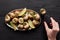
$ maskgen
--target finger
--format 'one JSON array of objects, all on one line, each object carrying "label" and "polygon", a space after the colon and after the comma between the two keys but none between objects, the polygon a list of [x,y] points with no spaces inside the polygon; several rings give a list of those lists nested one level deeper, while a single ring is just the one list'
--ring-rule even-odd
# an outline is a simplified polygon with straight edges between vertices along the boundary
[{"label": "finger", "polygon": [[58,33],[59,29],[59,25],[57,21],[55,24],[55,28],[54,26],[53,31],[57,31]]},{"label": "finger", "polygon": [[56,25],[59,29],[59,24],[60,23],[56,22]]},{"label": "finger", "polygon": [[49,30],[48,26],[46,22],[44,22],[45,27],[46,31]]},{"label": "finger", "polygon": [[56,24],[57,31],[59,31],[59,23],[57,21]]},{"label": "finger", "polygon": [[57,22],[51,17],[50,16],[51,21]]},{"label": "finger", "polygon": [[51,19],[52,26],[55,27],[56,23],[56,22],[51,16],[50,20]]},{"label": "finger", "polygon": [[55,22],[55,27],[53,28],[59,29],[59,25],[58,22]]}]

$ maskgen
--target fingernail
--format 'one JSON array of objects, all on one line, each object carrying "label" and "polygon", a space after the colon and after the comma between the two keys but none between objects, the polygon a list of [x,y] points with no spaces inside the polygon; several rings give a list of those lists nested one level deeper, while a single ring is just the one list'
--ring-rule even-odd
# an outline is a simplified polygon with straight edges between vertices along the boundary
[{"label": "fingernail", "polygon": [[49,18],[52,19],[52,17]]},{"label": "fingernail", "polygon": [[50,19],[53,19],[51,16]]}]

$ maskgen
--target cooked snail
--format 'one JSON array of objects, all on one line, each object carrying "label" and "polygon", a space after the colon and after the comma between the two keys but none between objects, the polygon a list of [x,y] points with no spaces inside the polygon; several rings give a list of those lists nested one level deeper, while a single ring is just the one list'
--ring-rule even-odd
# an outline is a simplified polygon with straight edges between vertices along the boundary
[{"label": "cooked snail", "polygon": [[26,13],[24,17],[24,20],[28,20],[28,13]]},{"label": "cooked snail", "polygon": [[42,8],[40,9],[40,13],[44,15],[45,13],[46,15],[46,9]]},{"label": "cooked snail", "polygon": [[22,23],[21,25],[20,23],[17,27],[20,29],[24,28],[23,27]]},{"label": "cooked snail", "polygon": [[16,17],[15,16],[15,14],[13,13],[9,13],[9,16],[12,18]]},{"label": "cooked snail", "polygon": [[38,14],[36,14],[34,15],[36,20],[39,20],[40,19],[40,15]]},{"label": "cooked snail", "polygon": [[24,27],[25,29],[29,28],[29,24],[27,22],[23,22],[25,23]]},{"label": "cooked snail", "polygon": [[13,18],[12,21],[13,23],[17,23],[18,22],[18,18]]},{"label": "cooked snail", "polygon": [[29,19],[30,18],[32,18],[34,17],[30,14],[28,14]]},{"label": "cooked snail", "polygon": [[10,16],[6,15],[5,20],[6,22],[10,21]]},{"label": "cooked snail", "polygon": [[24,19],[23,18],[19,18],[19,23],[23,23],[24,21]]},{"label": "cooked snail", "polygon": [[16,10],[15,13],[14,13],[17,18],[20,12]]},{"label": "cooked snail", "polygon": [[39,24],[39,21],[35,20],[33,20],[33,24],[35,25]]}]

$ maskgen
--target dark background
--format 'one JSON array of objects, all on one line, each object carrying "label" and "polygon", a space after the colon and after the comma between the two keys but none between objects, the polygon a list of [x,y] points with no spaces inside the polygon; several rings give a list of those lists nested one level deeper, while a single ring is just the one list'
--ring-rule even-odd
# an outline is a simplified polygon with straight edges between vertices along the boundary
[{"label": "dark background", "polygon": [[[46,32],[44,26],[43,26],[43,21],[41,22],[41,25],[39,25],[39,28],[36,29],[31,31],[27,31],[27,32],[19,32],[19,31],[14,32],[13,30],[11,30],[10,28],[5,25],[5,23],[4,23],[4,18],[6,14],[10,11],[14,9],[24,8],[25,7],[29,9],[32,9],[36,11],[39,13],[39,11],[41,8],[45,8],[47,10],[47,15],[51,16],[56,19],[56,21],[60,22],[60,0],[0,0],[0,40],[47,40],[47,35],[46,35]],[[57,35],[57,40],[60,40],[60,33],[58,33],[58,35]],[[43,19],[42,20],[43,20]],[[60,24],[60,23],[59,23]]]}]

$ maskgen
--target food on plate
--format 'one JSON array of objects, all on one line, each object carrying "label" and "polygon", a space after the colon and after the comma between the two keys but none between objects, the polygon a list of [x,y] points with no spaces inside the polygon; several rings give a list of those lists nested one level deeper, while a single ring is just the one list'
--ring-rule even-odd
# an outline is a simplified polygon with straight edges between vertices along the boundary
[{"label": "food on plate", "polygon": [[28,12],[26,12],[25,16],[23,18],[24,20],[28,20]]},{"label": "food on plate", "polygon": [[19,23],[23,23],[24,21],[24,19],[23,18],[19,18]]},{"label": "food on plate", "polygon": [[13,23],[17,23],[18,22],[18,18],[13,18],[12,21]]},{"label": "food on plate", "polygon": [[18,29],[15,24],[14,25],[11,21],[10,24],[12,26],[14,30],[18,30]]},{"label": "food on plate", "polygon": [[20,29],[23,29],[23,24],[18,24],[18,26],[16,26]]},{"label": "food on plate", "polygon": [[28,22],[24,22],[24,27],[25,29],[29,28],[29,26]]},{"label": "food on plate", "polygon": [[19,17],[18,16],[20,12],[19,10],[16,10],[14,14],[15,14],[15,17]]},{"label": "food on plate", "polygon": [[11,18],[14,18],[15,16],[15,14],[11,12],[8,14]]},{"label": "food on plate", "polygon": [[35,25],[38,25],[39,23],[39,21],[35,20],[33,20],[33,24]]},{"label": "food on plate", "polygon": [[41,19],[40,18],[40,15],[38,14],[33,15],[36,17],[33,17],[37,20]]},{"label": "food on plate", "polygon": [[5,17],[5,22],[6,22],[10,21],[10,17],[11,16],[7,15]]},{"label": "food on plate", "polygon": [[26,8],[24,8],[19,14],[19,16],[23,16],[25,14],[26,10]]},{"label": "food on plate", "polygon": [[40,19],[41,21],[40,15],[36,12],[32,10],[25,8],[23,9],[17,9],[12,11],[7,14],[6,13],[5,20],[6,24],[10,25],[10,27],[12,27],[13,30],[14,28],[15,32],[17,30],[24,31],[34,29],[37,27],[35,26],[40,24]]},{"label": "food on plate", "polygon": [[28,20],[28,22],[30,26],[30,28],[34,29],[35,27],[32,21],[30,20]]}]

